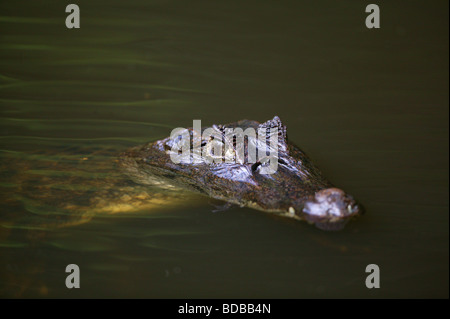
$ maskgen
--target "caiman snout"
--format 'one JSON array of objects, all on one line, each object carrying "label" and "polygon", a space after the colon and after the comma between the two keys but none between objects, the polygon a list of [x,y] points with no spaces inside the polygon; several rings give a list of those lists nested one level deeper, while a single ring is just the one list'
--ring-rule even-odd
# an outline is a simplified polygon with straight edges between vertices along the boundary
[{"label": "caiman snout", "polygon": [[336,188],[327,188],[317,192],[306,201],[303,208],[303,217],[308,221],[315,224],[319,229],[334,230],[342,229],[349,219],[362,213],[362,208],[354,199],[351,195],[346,194],[343,190]]}]

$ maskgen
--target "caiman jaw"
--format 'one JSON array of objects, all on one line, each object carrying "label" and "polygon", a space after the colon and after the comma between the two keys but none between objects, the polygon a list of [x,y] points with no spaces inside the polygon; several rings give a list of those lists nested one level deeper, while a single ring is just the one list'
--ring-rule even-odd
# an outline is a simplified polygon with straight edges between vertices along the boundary
[{"label": "caiman jaw", "polygon": [[327,188],[317,192],[306,201],[303,208],[303,217],[309,222],[315,224],[318,228],[330,230],[337,230],[342,228],[347,223],[349,219],[362,213],[362,209],[351,196],[340,189],[336,188]]}]

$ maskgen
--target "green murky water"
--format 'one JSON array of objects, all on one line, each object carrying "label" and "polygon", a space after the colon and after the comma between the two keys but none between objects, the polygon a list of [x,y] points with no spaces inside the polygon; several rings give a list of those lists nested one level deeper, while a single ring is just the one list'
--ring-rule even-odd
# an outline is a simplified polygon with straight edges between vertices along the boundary
[{"label": "green murky water", "polygon": [[[9,298],[110,297],[190,298],[201,297],[291,298],[362,297],[448,297],[449,236],[448,211],[448,2],[381,1],[381,30],[370,30],[365,27],[365,5],[354,1],[284,2],[143,1],[76,1],[81,10],[81,29],[70,30],[65,27],[65,4],[59,2],[5,1],[0,3],[0,296]],[[313,158],[332,182],[354,195],[364,204],[368,213],[341,232],[323,232],[305,224],[241,207],[214,214],[209,199],[158,188],[135,185],[117,171],[115,156],[129,147],[168,136],[173,128],[192,126],[192,119],[201,119],[203,125],[232,122],[245,118],[265,121],[277,114],[287,124],[289,137]],[[381,288],[369,290],[365,285],[365,266],[374,263],[381,268]],[[65,266],[74,263],[81,269],[81,289],[65,288]]]}]

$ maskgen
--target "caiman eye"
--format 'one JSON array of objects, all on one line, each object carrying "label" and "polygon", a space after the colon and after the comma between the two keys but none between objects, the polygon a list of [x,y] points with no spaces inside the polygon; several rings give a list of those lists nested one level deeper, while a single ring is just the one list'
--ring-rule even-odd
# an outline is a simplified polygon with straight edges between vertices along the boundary
[{"label": "caiman eye", "polygon": [[251,170],[254,172],[256,172],[257,168],[261,165],[261,161],[260,163],[259,161],[255,163],[251,166]]}]

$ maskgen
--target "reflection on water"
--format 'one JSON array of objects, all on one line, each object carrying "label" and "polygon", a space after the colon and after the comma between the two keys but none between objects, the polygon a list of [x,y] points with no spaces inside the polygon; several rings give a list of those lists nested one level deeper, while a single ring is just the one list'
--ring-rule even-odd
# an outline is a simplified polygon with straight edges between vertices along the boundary
[{"label": "reflection on water", "polygon": [[[380,30],[366,30],[364,7],[355,2],[324,1],[311,3],[231,2],[164,2],[135,0],[126,2],[77,2],[82,13],[80,30],[66,30],[64,6],[29,1],[0,3],[0,248],[0,295],[4,297],[284,297],[448,297],[448,2],[409,2],[408,9],[399,1],[379,2],[382,15]],[[194,119],[200,119],[205,126],[236,121],[245,118],[264,121],[277,115],[287,124],[289,138],[305,150],[333,183],[358,197],[368,213],[341,232],[322,232],[306,224],[245,208],[213,213],[210,199],[172,190],[136,185],[116,169],[116,155],[129,147],[168,136],[174,127],[189,127]],[[376,291],[365,288],[366,264],[377,263],[381,270],[381,288]],[[81,289],[69,290],[65,287],[65,267],[74,262],[81,269]]]}]

